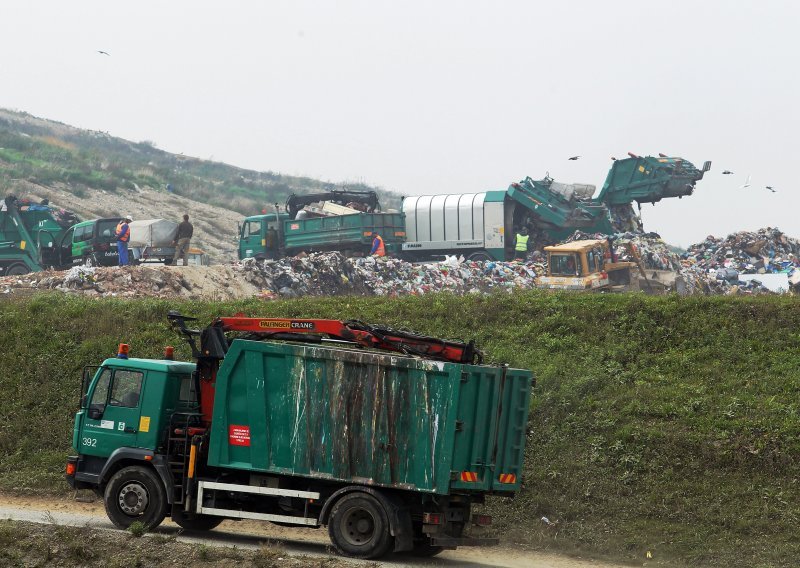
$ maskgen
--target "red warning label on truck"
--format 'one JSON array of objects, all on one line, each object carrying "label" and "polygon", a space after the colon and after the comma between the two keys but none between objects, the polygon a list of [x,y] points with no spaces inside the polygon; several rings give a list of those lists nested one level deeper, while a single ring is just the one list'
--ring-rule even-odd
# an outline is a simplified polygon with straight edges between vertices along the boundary
[{"label": "red warning label on truck", "polygon": [[235,425],[229,425],[229,444],[236,446],[250,446],[250,430],[249,426]]}]

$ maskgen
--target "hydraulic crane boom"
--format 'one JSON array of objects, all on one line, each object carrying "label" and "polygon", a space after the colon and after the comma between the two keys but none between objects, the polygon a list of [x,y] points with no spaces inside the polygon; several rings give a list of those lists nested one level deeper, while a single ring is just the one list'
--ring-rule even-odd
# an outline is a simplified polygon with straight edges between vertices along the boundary
[{"label": "hydraulic crane boom", "polygon": [[[218,317],[204,330],[188,329],[185,322],[197,320],[174,312],[169,312],[167,317],[173,326],[187,339],[197,363],[196,388],[204,423],[210,424],[213,411],[217,373],[229,347],[225,332],[240,332],[248,334],[250,338],[313,342],[323,342],[323,336],[335,341],[343,341],[352,345],[384,350],[448,362],[478,364],[482,363],[482,353],[475,348],[473,340],[467,343],[439,339],[381,326],[373,326],[361,322],[320,319],[270,318],[251,318],[238,314],[233,317]],[[200,342],[199,348],[196,341],[199,336]]]},{"label": "hydraulic crane boom", "polygon": [[[474,341],[462,342],[439,339],[406,331],[394,330],[388,327],[372,325],[353,320],[348,321],[321,319],[273,318],[254,318],[237,315],[233,317],[219,317],[212,322],[210,328],[215,328],[223,332],[244,332],[263,338],[309,341],[320,341],[322,336],[351,343],[363,347],[390,351],[439,360],[460,363],[481,363],[483,354],[475,348]],[[195,320],[170,311],[168,318],[187,337],[202,336],[202,331],[186,329],[185,322]],[[201,344],[200,352],[192,345],[196,355],[208,356]]]}]

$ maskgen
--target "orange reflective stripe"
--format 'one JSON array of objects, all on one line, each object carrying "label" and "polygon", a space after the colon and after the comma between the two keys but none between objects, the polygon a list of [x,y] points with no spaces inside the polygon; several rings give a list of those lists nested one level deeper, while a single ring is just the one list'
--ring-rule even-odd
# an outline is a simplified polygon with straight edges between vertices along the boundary
[{"label": "orange reflective stripe", "polygon": [[464,471],[466,472],[461,472],[461,481],[464,482],[476,482],[477,480],[477,473],[473,472],[468,472]]},{"label": "orange reflective stripe", "polygon": [[499,478],[499,482],[501,483],[505,483],[510,484],[516,483],[516,475],[514,474],[500,474]]}]

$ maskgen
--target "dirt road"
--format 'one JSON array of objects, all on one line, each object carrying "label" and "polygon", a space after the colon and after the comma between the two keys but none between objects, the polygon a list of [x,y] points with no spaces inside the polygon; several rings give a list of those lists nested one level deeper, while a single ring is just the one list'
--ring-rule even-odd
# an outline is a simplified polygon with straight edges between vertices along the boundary
[{"label": "dirt road", "polygon": [[[300,554],[320,558],[332,556],[326,529],[293,528],[281,527],[267,523],[226,521],[213,531],[204,534],[182,532],[178,526],[167,520],[159,528],[157,532],[170,535],[179,533],[178,540],[189,543],[256,549],[266,542],[279,545],[290,554]],[[381,561],[381,566],[393,567],[442,566],[456,568],[487,568],[491,567],[514,568],[622,568],[622,565],[612,564],[506,547],[480,549],[465,548],[446,552],[432,559],[411,558],[404,555],[391,555]],[[0,493],[0,518],[23,521],[74,526],[84,526],[105,530],[116,530],[106,517],[102,503],[98,501],[87,503],[63,498],[19,497]]]}]

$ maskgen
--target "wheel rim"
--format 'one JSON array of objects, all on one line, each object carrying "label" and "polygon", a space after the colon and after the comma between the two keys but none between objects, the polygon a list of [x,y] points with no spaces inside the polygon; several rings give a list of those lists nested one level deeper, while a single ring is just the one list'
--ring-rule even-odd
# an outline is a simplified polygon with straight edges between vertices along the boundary
[{"label": "wheel rim", "polygon": [[128,515],[137,516],[141,514],[146,510],[149,503],[149,499],[147,491],[141,484],[132,482],[125,485],[121,488],[118,497],[119,508]]},{"label": "wheel rim", "polygon": [[341,532],[344,538],[350,545],[357,546],[361,546],[369,542],[375,536],[375,520],[372,514],[368,511],[362,508],[356,508],[347,512],[343,517],[340,524]]}]

